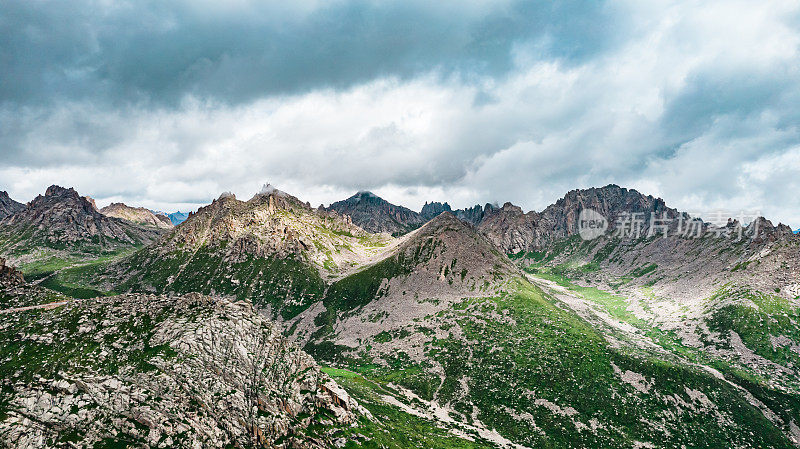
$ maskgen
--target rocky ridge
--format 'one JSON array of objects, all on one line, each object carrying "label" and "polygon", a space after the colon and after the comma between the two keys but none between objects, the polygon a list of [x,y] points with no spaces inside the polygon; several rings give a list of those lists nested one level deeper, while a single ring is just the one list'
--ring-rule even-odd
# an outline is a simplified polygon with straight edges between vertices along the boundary
[{"label": "rocky ridge", "polygon": [[474,225],[493,242],[507,253],[516,253],[524,251],[538,251],[562,239],[579,233],[578,220],[582,209],[590,209],[596,211],[608,220],[609,229],[613,231],[623,214],[639,213],[645,224],[649,224],[652,217],[672,219],[678,216],[678,212],[666,206],[663,200],[612,184],[604,187],[571,191],[541,212],[532,211],[525,213],[520,207],[508,202],[501,207],[488,204],[482,207],[477,205],[469,209],[461,209],[454,212],[457,217]]},{"label": "rocky ridge", "polygon": [[[329,363],[344,364],[366,369],[379,379],[385,377],[411,390],[416,403],[458,422],[497,431],[496,441],[507,445],[573,447],[626,447],[626,441],[640,441],[643,447],[674,446],[710,447],[734,440],[737,447],[791,447],[791,419],[785,414],[778,416],[769,407],[713,374],[652,344],[641,344],[616,327],[589,326],[555,291],[546,293],[528,283],[514,264],[482,235],[447,212],[406,236],[393,255],[330,285],[322,302],[315,304],[286,325],[312,355]],[[681,432],[688,420],[697,420],[713,437]]]},{"label": "rocky ridge", "polygon": [[[609,234],[587,242],[576,235],[579,210],[589,207],[610,217],[626,212],[678,216],[660,200],[614,186],[573,192],[541,213],[525,212],[510,203],[440,214],[420,228],[395,239],[368,234],[352,223],[349,216],[311,206],[272,188],[245,202],[226,194],[149,248],[142,250],[125,262],[123,290],[199,291],[250,300],[283,321],[287,332],[319,360],[354,370],[400,395],[380,400],[448,424],[472,431],[500,445],[571,447],[719,447],[790,447],[798,445],[797,406],[800,336],[797,332],[798,240],[787,227],[760,219],[742,231],[753,239],[657,237],[618,238]],[[735,235],[739,225],[731,220],[723,230]],[[362,382],[347,383],[361,393]],[[703,429],[701,433],[680,431],[688,427]],[[352,379],[353,371],[345,371],[342,379]]]},{"label": "rocky ridge", "polygon": [[99,210],[101,213],[109,217],[119,218],[144,226],[153,227],[163,229],[171,229],[173,225],[169,217],[163,214],[156,214],[148,209],[140,207],[136,208],[128,206],[123,203],[113,203]]},{"label": "rocky ridge", "polygon": [[443,203],[437,202],[426,202],[423,206],[421,210],[420,215],[424,220],[428,221],[445,212],[453,212],[450,206],[447,202]]}]

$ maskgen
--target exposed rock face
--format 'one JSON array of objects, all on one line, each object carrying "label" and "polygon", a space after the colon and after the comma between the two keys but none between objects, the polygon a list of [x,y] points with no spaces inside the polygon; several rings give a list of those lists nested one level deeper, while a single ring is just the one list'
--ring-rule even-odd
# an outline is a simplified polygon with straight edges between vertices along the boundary
[{"label": "exposed rock face", "polygon": [[369,232],[376,233],[385,232],[391,234],[401,234],[417,228],[427,221],[417,213],[404,207],[394,205],[370,192],[359,192],[347,199],[333,203],[326,209],[352,217],[352,222]]},{"label": "exposed rock face", "polygon": [[311,448],[332,446],[331,435],[336,429],[355,424],[359,416],[369,414],[323,373],[312,358],[288,342],[272,324],[264,319],[246,303],[234,303],[193,294],[182,297],[131,295],[72,302],[55,310],[22,312],[6,315],[0,323],[0,361],[3,393],[0,410],[0,446],[9,448],[92,447],[112,441],[132,447],[244,447]]},{"label": "exposed rock face", "polygon": [[621,214],[634,213],[641,214],[647,224],[651,220],[651,213],[658,217],[674,218],[678,216],[677,210],[667,207],[662,199],[642,194],[635,190],[623,188],[613,184],[605,187],[576,190],[570,191],[566,196],[544,210],[541,215],[550,227],[548,231],[556,238],[578,234],[578,220],[581,209],[591,209],[603,215],[609,222],[610,229],[614,229]]},{"label": "exposed rock face", "polygon": [[24,284],[25,282],[24,278],[21,272],[10,266],[6,265],[6,262],[4,258],[0,258],[0,285],[5,286],[14,286]]},{"label": "exposed rock face", "polygon": [[24,204],[17,202],[10,198],[6,191],[0,191],[0,220],[6,217],[22,210],[26,207]]},{"label": "exposed rock face", "polygon": [[461,220],[476,226],[481,223],[485,215],[496,208],[492,205],[488,203],[484,206],[476,205],[472,208],[460,209],[453,212],[454,215]]},{"label": "exposed rock face", "polygon": [[446,201],[445,203],[435,202],[430,203],[426,202],[421,210],[420,215],[423,219],[423,220],[428,221],[445,212],[452,212],[450,205]]},{"label": "exposed rock face", "polygon": [[40,195],[30,202],[25,209],[0,221],[0,227],[7,233],[31,233],[30,242],[41,241],[50,245],[69,246],[84,243],[101,247],[142,244],[150,243],[160,235],[159,231],[138,226],[101,214],[86,197],[82,197],[72,188],[68,189],[57,186],[50,186],[44,196]]},{"label": "exposed rock face", "polygon": [[[517,267],[489,241],[476,232],[474,228],[454,217],[452,213],[446,211],[430,221],[400,244],[384,262],[391,261],[406,267],[402,270],[381,289],[381,295],[399,295],[403,289],[412,291],[420,297],[436,298],[441,295],[448,296],[456,295],[461,297],[487,293],[505,278],[519,273]],[[487,283],[483,282],[492,279]]]},{"label": "exposed rock face", "polygon": [[313,260],[328,249],[333,250],[331,239],[336,235],[353,239],[359,237],[367,238],[367,233],[345,217],[324,211],[317,211],[291,195],[278,191],[265,194],[258,194],[248,201],[239,201],[232,195],[223,195],[211,204],[190,215],[187,220],[161,243],[160,249],[168,251],[181,247],[194,248],[200,246],[229,248],[225,256],[230,260],[242,260],[248,256],[263,258],[273,257],[298,259],[307,257]]},{"label": "exposed rock face", "polygon": [[[365,233],[348,215],[310,206],[271,187],[246,202],[226,193],[151,246],[110,267],[121,290],[183,292],[198,291],[247,300],[282,319],[288,332],[319,359],[375,371],[377,391],[360,397],[400,408],[419,407],[417,417],[470,424],[468,435],[489,438],[500,446],[553,447],[792,447],[786,432],[794,432],[800,361],[797,305],[800,289],[800,241],[787,227],[759,219],[745,230],[754,240],[663,238],[622,240],[604,236],[588,242],[573,237],[581,208],[591,208],[613,220],[622,212],[675,214],[659,200],[614,186],[573,192],[541,213],[525,212],[509,203],[444,213],[398,239]],[[246,446],[250,434],[266,445],[300,448],[346,444],[331,440],[330,432],[355,423],[362,410],[247,305],[193,294],[181,297],[131,295],[72,303],[57,310],[2,317],[0,332],[0,441],[33,448],[80,435],[80,445],[114,440],[136,446]],[[752,286],[760,292],[736,291],[735,299],[709,294],[721,287]],[[741,359],[749,377],[710,369]],[[529,278],[504,253],[541,251],[520,256]],[[587,275],[583,287],[570,285],[571,269]],[[247,394],[254,365],[258,394]],[[354,394],[371,381],[354,378]],[[699,367],[709,355],[724,363]],[[693,353],[700,345],[715,346],[714,352]],[[688,425],[704,432],[684,432]]]},{"label": "exposed rock face", "polygon": [[169,217],[163,214],[155,214],[148,209],[139,207],[139,208],[130,207],[122,203],[113,203],[99,210],[101,213],[109,217],[113,217],[123,219],[140,225],[164,229],[171,229],[173,225]]},{"label": "exposed rock face", "polygon": [[507,253],[515,253],[540,247],[548,243],[553,238],[550,224],[543,220],[540,214],[532,211],[524,214],[520,207],[507,202],[500,208],[495,208],[488,205],[484,210],[483,218],[478,225],[478,229],[497,246]]},{"label": "exposed rock face", "polygon": [[[755,241],[763,241],[772,242],[792,238],[795,234],[790,227],[781,223],[777,225],[773,225],[771,221],[763,217],[759,217],[747,226],[744,232],[745,235],[750,235],[757,236]],[[738,222],[733,222],[734,227],[738,226]]]}]

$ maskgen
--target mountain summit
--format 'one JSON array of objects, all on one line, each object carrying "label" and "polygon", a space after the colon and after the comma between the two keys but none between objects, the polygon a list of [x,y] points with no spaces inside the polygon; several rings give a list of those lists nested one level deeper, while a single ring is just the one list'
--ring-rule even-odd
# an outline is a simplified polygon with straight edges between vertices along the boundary
[{"label": "mountain summit", "polygon": [[351,217],[353,222],[368,232],[377,233],[384,232],[395,235],[402,234],[417,228],[426,221],[417,213],[407,208],[392,204],[369,191],[360,191],[346,200],[334,202],[326,210],[335,211],[341,215],[347,215]]}]

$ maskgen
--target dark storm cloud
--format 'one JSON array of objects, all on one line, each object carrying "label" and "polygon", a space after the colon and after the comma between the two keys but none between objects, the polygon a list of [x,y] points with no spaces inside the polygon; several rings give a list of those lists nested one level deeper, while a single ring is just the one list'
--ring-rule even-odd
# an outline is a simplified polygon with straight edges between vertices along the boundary
[{"label": "dark storm cloud", "polygon": [[614,16],[603,2],[543,1],[484,4],[465,2],[389,2],[349,1],[280,7],[266,2],[234,3],[230,9],[201,2],[182,2],[16,1],[4,2],[0,25],[0,65],[0,102],[22,104],[67,99],[90,99],[114,103],[145,102],[176,104],[187,94],[235,103],[277,94],[294,93],[321,87],[342,88],[383,76],[406,78],[435,69],[448,73],[502,75],[512,68],[514,46],[534,47],[541,57],[555,57],[570,61],[592,57],[613,42],[626,21]]}]

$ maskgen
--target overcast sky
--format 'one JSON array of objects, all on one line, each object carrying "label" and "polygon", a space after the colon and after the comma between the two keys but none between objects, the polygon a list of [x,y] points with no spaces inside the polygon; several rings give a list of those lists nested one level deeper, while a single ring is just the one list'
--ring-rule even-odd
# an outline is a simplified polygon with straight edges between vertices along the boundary
[{"label": "overcast sky", "polygon": [[800,227],[800,4],[797,0],[611,1],[332,1],[298,0],[267,3],[260,1],[71,1],[0,0],[0,189],[25,202],[53,183],[70,186],[104,204],[114,200],[168,211],[197,208],[227,190],[246,200],[266,181],[315,205],[342,199],[359,190],[371,190],[389,200],[418,210],[426,200],[448,201],[455,207],[507,201],[538,211],[573,189],[615,183],[664,198],[668,204],[683,210],[759,210],[770,219]]}]

